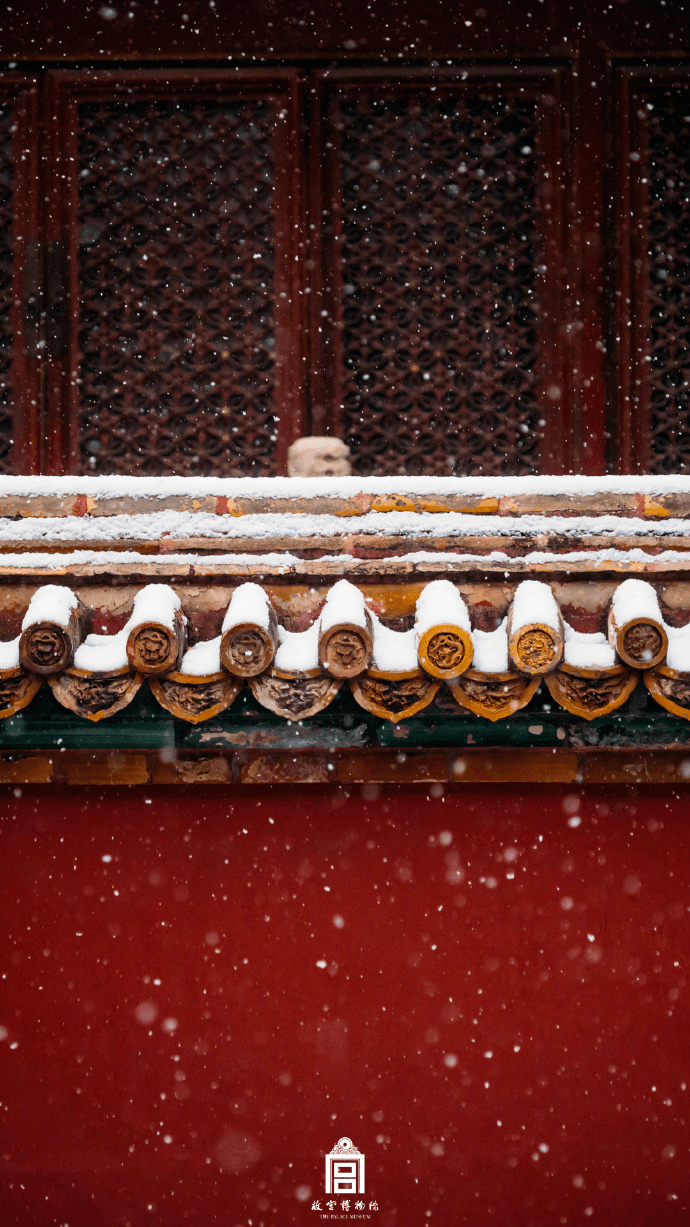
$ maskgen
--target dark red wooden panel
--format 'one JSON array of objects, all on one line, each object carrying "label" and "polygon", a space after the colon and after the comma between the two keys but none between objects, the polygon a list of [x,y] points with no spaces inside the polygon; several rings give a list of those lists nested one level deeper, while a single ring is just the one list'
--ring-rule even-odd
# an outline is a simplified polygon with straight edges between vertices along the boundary
[{"label": "dark red wooden panel", "polygon": [[690,65],[681,63],[670,66],[644,66],[619,71],[618,122],[621,136],[618,145],[618,225],[619,229],[616,344],[619,358],[619,429],[626,470],[676,474],[690,468],[690,333],[687,316],[687,301],[690,288]]},{"label": "dark red wooden panel", "polygon": [[56,323],[49,341],[53,370],[51,415],[61,411],[65,431],[52,453],[52,469],[91,472],[269,475],[284,470],[287,445],[301,432],[302,399],[301,258],[299,75],[292,71],[198,71],[164,70],[90,74],[51,73],[54,213],[48,227],[48,291]]},{"label": "dark red wooden panel", "polygon": [[566,462],[570,397],[567,376],[568,332],[563,293],[563,131],[565,102],[560,72],[476,67],[470,70],[330,71],[323,75],[315,141],[325,151],[313,161],[320,174],[314,198],[321,279],[314,297],[315,421],[327,424],[350,443],[359,472],[443,473],[527,473],[560,470]]},{"label": "dark red wooden panel", "polygon": [[[598,0],[582,0],[578,7],[553,3],[534,4],[532,0],[466,0],[450,6],[446,0],[428,0],[422,17],[416,0],[379,1],[363,0],[317,7],[309,0],[262,0],[259,13],[239,0],[210,4],[208,0],[171,0],[165,5],[118,7],[117,3],[85,7],[82,0],[63,0],[58,7],[50,0],[25,0],[8,8],[4,18],[0,45],[5,56],[59,62],[71,57],[86,62],[135,59],[198,62],[206,58],[232,56],[240,60],[309,57],[323,59],[438,58],[495,56],[511,62],[520,55],[585,57],[598,48],[636,52],[680,49],[690,43],[690,24],[684,0],[665,0],[651,21],[646,0],[601,6]],[[582,80],[591,89],[589,76]]]},{"label": "dark red wooden panel", "polygon": [[379,791],[359,790],[27,790],[3,791],[0,830],[3,914],[0,930],[0,1202],[6,1227],[216,1224],[312,1225],[322,1221],[324,1154],[346,1135],[366,1154],[366,1213],[383,1227],[575,1224],[605,1222],[612,1227],[673,1227],[687,1222],[690,1199],[688,952],[690,849],[687,795],[657,790],[492,789]]},{"label": "dark red wooden panel", "polygon": [[39,421],[41,338],[41,272],[37,234],[38,175],[37,86],[35,78],[9,73],[0,73],[0,473],[37,472],[39,463]]}]

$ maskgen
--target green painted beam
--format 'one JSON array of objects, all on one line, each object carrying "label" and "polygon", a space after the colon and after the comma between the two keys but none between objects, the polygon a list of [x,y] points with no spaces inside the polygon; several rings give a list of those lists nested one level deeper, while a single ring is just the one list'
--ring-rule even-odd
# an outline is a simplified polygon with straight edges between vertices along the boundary
[{"label": "green painted beam", "polygon": [[45,684],[29,707],[0,723],[0,751],[51,749],[162,749],[174,747],[180,750],[315,749],[350,750],[371,747],[392,749],[498,747],[576,749],[670,748],[690,750],[690,722],[666,713],[640,686],[623,709],[592,723],[574,717],[553,704],[547,692],[538,692],[526,709],[496,724],[476,717],[443,699],[416,716],[395,724],[377,718],[361,709],[345,687],[326,710],[307,720],[291,723],[263,709],[246,688],[228,711],[208,722],[192,725],[173,718],[155,701],[147,686],[142,687],[132,704],[114,717],[95,723],[80,718],[58,704]]}]

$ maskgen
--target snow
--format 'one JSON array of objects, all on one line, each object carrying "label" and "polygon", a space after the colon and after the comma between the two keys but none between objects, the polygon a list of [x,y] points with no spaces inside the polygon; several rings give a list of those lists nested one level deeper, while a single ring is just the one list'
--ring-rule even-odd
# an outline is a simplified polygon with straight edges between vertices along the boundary
[{"label": "snow", "polygon": [[[0,518],[0,539],[6,542],[49,541],[80,541],[105,544],[116,541],[175,541],[210,539],[244,539],[263,540],[343,537],[343,517],[338,515],[284,512],[254,513],[236,516],[205,512],[162,510],[149,512],[103,516],[69,516]],[[398,537],[463,538],[544,536],[579,540],[583,537],[689,537],[690,521],[671,517],[659,521],[615,515],[580,515],[568,516],[527,514],[517,517],[453,512],[371,511],[348,519],[348,532],[358,535],[378,535]]]},{"label": "snow", "polygon": [[401,632],[385,627],[375,614],[371,614],[374,629],[373,652],[373,667],[384,672],[407,672],[419,669],[417,650],[417,636],[414,628]]},{"label": "snow", "polygon": [[176,627],[175,615],[179,613],[181,608],[180,598],[168,584],[149,584],[139,591],[134,598],[132,613],[129,622],[130,631],[136,626],[146,622],[156,622],[174,631]]},{"label": "snow", "polygon": [[426,585],[417,601],[415,627],[418,641],[428,630],[439,624],[455,625],[470,634],[471,628],[468,610],[463,599],[454,584],[447,580],[434,580]]},{"label": "snow", "polygon": [[621,626],[634,619],[643,618],[658,622],[663,621],[656,592],[652,585],[642,580],[632,578],[624,581],[616,588],[612,598],[612,608],[617,624]]},{"label": "snow", "polygon": [[221,635],[213,639],[200,642],[186,651],[182,659],[180,667],[180,672],[185,674],[199,676],[206,676],[223,671],[220,656]]},{"label": "snow", "polygon": [[543,582],[532,580],[524,580],[518,585],[514,598],[512,608],[511,629],[513,633],[523,626],[532,623],[539,623],[547,626],[556,631],[560,630],[561,622],[559,610],[550,587]]},{"label": "snow", "polygon": [[276,668],[289,672],[305,672],[319,667],[318,647],[320,628],[318,617],[311,627],[301,632],[291,632],[282,627],[278,628],[279,643],[274,662]]},{"label": "snow", "polygon": [[351,623],[366,629],[367,625],[365,604],[363,595],[355,586],[345,579],[341,579],[330,589],[319,619],[322,632],[326,631],[341,623]]},{"label": "snow", "polygon": [[58,497],[81,494],[94,499],[150,498],[161,499],[180,497],[192,500],[204,497],[251,498],[297,498],[304,499],[328,497],[352,499],[359,493],[374,495],[400,494],[435,498],[447,496],[514,498],[537,496],[593,497],[599,494],[646,495],[690,494],[690,476],[660,475],[591,477],[574,474],[519,477],[392,477],[236,478],[89,476],[70,475],[61,477],[31,476],[0,476],[0,498]]},{"label": "snow", "polygon": [[[23,571],[63,572],[73,568],[86,569],[91,574],[110,574],[115,568],[134,567],[138,574],[150,568],[157,570],[162,566],[188,573],[195,566],[221,567],[226,571],[230,568],[260,566],[275,573],[281,573],[298,564],[304,565],[304,560],[290,552],[238,553],[215,555],[188,553],[170,553],[160,554],[140,553],[133,550],[79,550],[64,553],[42,552],[0,553],[0,573]],[[327,557],[329,562],[340,562],[340,554]]]},{"label": "snow", "polygon": [[484,673],[497,673],[508,672],[509,666],[507,627],[507,618],[504,618],[498,628],[492,632],[484,632],[478,629],[473,630],[472,637],[474,651],[472,665],[472,669]]},{"label": "snow", "polygon": [[22,631],[30,626],[43,622],[54,623],[64,627],[68,626],[72,612],[78,605],[78,599],[71,589],[58,585],[44,585],[36,590],[32,597],[27,611],[22,622]]},{"label": "snow", "polygon": [[[197,570],[236,573],[242,569],[260,569],[268,575],[307,574],[324,569],[333,574],[334,568],[361,573],[367,569],[367,561],[347,553],[325,554],[316,560],[302,558],[288,550],[283,552],[203,554],[193,552],[185,553],[144,554],[131,550],[83,550],[63,553],[41,552],[0,553],[0,574],[87,572],[94,575],[106,575],[131,569],[140,574],[150,569],[159,572],[162,566],[187,577]],[[562,571],[567,564],[586,571],[603,572],[634,567],[638,570],[661,571],[667,569],[690,570],[690,554],[685,550],[663,550],[653,554],[639,548],[625,549],[609,547],[557,553],[537,549],[515,557],[501,550],[493,550],[482,553],[454,550],[415,550],[400,556],[379,560],[378,566],[389,571],[400,569],[407,573],[431,568],[449,570],[459,566],[505,569],[506,574],[523,572],[535,567]]]},{"label": "snow", "polygon": [[680,628],[674,628],[667,625],[665,627],[669,641],[665,665],[676,671],[690,673],[690,624]]},{"label": "snow", "polygon": [[604,634],[599,632],[591,633],[576,632],[569,624],[565,623],[565,635],[564,662],[578,669],[598,669],[609,668],[617,664],[616,654]]},{"label": "snow", "polygon": [[268,595],[257,583],[248,582],[241,585],[234,591],[222,624],[222,633],[235,626],[247,623],[257,625],[267,631],[270,623],[270,603]]},{"label": "snow", "polygon": [[76,650],[74,658],[74,666],[79,669],[99,673],[115,672],[128,666],[126,646],[131,627],[128,622],[121,631],[113,635],[89,634]]},{"label": "snow", "polygon": [[0,670],[12,669],[19,667],[19,645],[20,635],[8,642],[0,642]]},{"label": "snow", "polygon": [[74,658],[74,667],[91,672],[108,673],[123,669],[128,665],[127,642],[131,631],[137,626],[146,622],[155,622],[175,631],[175,613],[180,610],[180,599],[170,586],[163,584],[148,584],[135,595],[131,616],[125,626],[115,635],[89,634],[76,650]]}]

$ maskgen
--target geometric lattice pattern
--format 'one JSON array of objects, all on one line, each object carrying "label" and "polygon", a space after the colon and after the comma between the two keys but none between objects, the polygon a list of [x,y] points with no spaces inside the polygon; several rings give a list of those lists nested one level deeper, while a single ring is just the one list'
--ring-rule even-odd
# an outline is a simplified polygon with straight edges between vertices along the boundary
[{"label": "geometric lattice pattern", "polygon": [[650,361],[645,375],[649,383],[648,397],[650,420],[650,470],[655,473],[677,473],[690,468],[690,93],[687,88],[660,88],[647,94],[652,106],[647,112],[649,164],[645,170],[648,180],[647,252],[649,279],[646,289],[650,331]]},{"label": "geometric lattice pattern", "polygon": [[13,352],[13,332],[11,318],[13,297],[12,286],[14,253],[13,248],[13,215],[12,210],[14,181],[13,128],[13,106],[9,103],[0,103],[0,473],[12,472],[11,456],[13,426],[11,372]]},{"label": "geometric lattice pattern", "polygon": [[273,313],[273,165],[271,145],[274,106],[271,100],[87,102],[79,106],[80,287],[78,425],[81,472],[153,475],[267,475],[274,472],[275,416],[273,368],[275,336]]},{"label": "geometric lattice pattern", "polygon": [[343,97],[336,121],[341,128],[342,251],[342,429],[360,473],[528,474],[539,471],[540,413],[537,403],[537,218],[537,137],[534,101],[520,96],[432,92],[428,88],[395,93],[378,88]]}]

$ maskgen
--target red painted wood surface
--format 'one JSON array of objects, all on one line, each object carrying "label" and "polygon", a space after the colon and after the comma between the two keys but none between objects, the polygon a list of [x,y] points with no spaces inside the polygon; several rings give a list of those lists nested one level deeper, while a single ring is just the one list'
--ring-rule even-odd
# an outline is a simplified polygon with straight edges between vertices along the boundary
[{"label": "red painted wood surface", "polygon": [[40,452],[39,411],[42,395],[41,348],[39,344],[42,285],[38,242],[40,203],[39,159],[36,138],[38,111],[38,78],[22,73],[0,72],[0,140],[2,144],[0,165],[0,473],[38,472]]},{"label": "red painted wood surface", "polygon": [[[277,468],[294,433],[304,429],[335,430],[340,414],[339,383],[329,365],[329,338],[319,306],[308,326],[308,305],[338,272],[329,252],[319,250],[320,202],[334,212],[332,151],[320,143],[319,83],[392,73],[468,74],[476,79],[557,74],[561,82],[546,144],[554,159],[553,243],[547,242],[546,313],[542,336],[555,389],[562,386],[563,398],[544,405],[548,428],[540,464],[590,473],[674,467],[674,446],[650,443],[646,393],[651,324],[646,285],[645,209],[647,174],[644,163],[629,160],[639,123],[629,105],[654,81],[688,82],[688,14],[682,0],[667,0],[651,14],[642,0],[601,5],[592,0],[573,6],[518,0],[448,3],[430,0],[422,16],[413,0],[359,0],[317,8],[301,0],[262,0],[256,11],[234,0],[170,0],[164,5],[83,4],[82,0],[29,0],[6,9],[0,31],[0,58],[12,68],[2,75],[10,90],[35,76],[39,89],[22,114],[16,139],[26,156],[14,186],[22,233],[34,245],[35,275],[53,263],[45,244],[77,229],[62,175],[72,171],[73,100],[137,69],[158,75],[162,96],[168,94],[177,72],[192,74],[202,94],[211,76],[294,73],[285,123],[291,139],[280,139],[278,245],[284,257],[277,271],[276,323],[279,336]],[[76,465],[69,452],[69,407],[78,399],[73,364],[56,357],[44,384],[40,370],[45,349],[30,353],[17,345],[16,387],[23,390],[10,468],[57,471]],[[687,338],[679,326],[668,386],[685,386]],[[667,251],[681,278],[686,264],[680,226]],[[23,256],[17,223],[13,296],[22,298]],[[78,348],[77,305],[71,302],[73,359]],[[51,100],[57,94],[68,100],[56,127]],[[55,171],[58,191],[51,198],[45,181]],[[308,226],[316,244],[310,253],[302,246]],[[322,202],[316,181],[322,169],[325,192]],[[686,439],[677,460],[688,466]]]},{"label": "red painted wood surface", "polygon": [[345,1134],[367,1155],[366,1221],[388,1227],[597,1223],[665,1227],[688,1222],[690,1055],[687,999],[690,847],[686,794],[629,789],[579,790],[545,787],[519,790],[385,790],[365,800],[358,790],[127,790],[4,791],[0,829],[2,884],[0,1035],[0,1199],[3,1227],[212,1224],[309,1225],[322,1221],[324,1154]]},{"label": "red painted wood surface", "polygon": [[[454,464],[458,473],[563,472],[579,466],[572,451],[570,341],[563,271],[568,265],[570,242],[565,230],[565,137],[569,116],[568,82],[561,66],[440,66],[330,69],[313,75],[311,152],[312,217],[324,219],[312,237],[315,271],[312,283],[312,424],[314,433],[336,433],[350,444],[357,472],[387,471],[444,473]],[[514,153],[527,140],[537,146],[533,169],[522,178]],[[527,100],[535,107],[529,120],[516,109]],[[342,109],[362,104],[356,123]],[[516,124],[532,134],[518,139]],[[497,116],[512,122],[503,133]],[[496,179],[495,196],[484,192]]]},{"label": "red painted wood surface", "polygon": [[[286,471],[288,443],[304,432],[304,342],[300,309],[305,222],[301,201],[301,80],[296,69],[171,69],[48,73],[45,84],[50,148],[46,242],[66,252],[64,342],[49,357],[47,472],[92,472],[84,455],[84,419],[102,414],[96,472],[269,475]],[[186,141],[161,121],[158,142],[142,165],[136,140],[122,140],[139,178],[127,167],[122,175],[122,211],[113,216],[113,198],[100,183],[87,211],[79,194],[90,156],[79,149],[88,142],[80,107],[86,104],[183,107],[195,103],[240,104],[254,101],[266,104],[271,162],[270,230],[260,251],[261,218],[227,208],[211,172],[207,190],[190,204],[181,186],[178,200],[164,173],[152,174],[152,164],[168,165],[173,178]],[[215,246],[227,252],[229,241],[223,226],[228,214],[245,247],[245,266],[263,255],[271,266],[258,275],[265,278],[269,341],[267,385],[252,398],[252,375],[264,372],[268,359],[252,346],[262,332],[252,333],[249,311],[242,328],[231,318],[254,287],[248,275],[245,295],[233,299],[225,285],[212,300],[209,289],[220,270],[201,267],[194,287],[194,260],[206,263]],[[90,263],[79,256],[85,249],[83,231],[104,217],[110,237]],[[164,440],[158,454],[148,458],[140,444],[128,444],[138,415],[149,435],[159,430]],[[250,197],[253,176],[268,173],[246,133],[244,176]],[[180,228],[173,242],[163,221],[147,235],[141,221],[148,193],[150,211]],[[110,294],[110,314],[95,335],[89,316],[104,294]],[[92,137],[91,168],[96,179],[105,172],[98,159],[103,150]],[[280,423],[273,446],[261,410],[271,423],[274,410]],[[149,270],[149,281],[138,281],[129,270],[129,262]],[[192,246],[192,261],[179,278],[185,246]],[[146,340],[145,334],[158,314],[167,321]],[[185,439],[176,418],[181,408],[192,438]],[[214,401],[216,380],[226,402],[222,407]],[[137,308],[146,307],[147,324],[137,320]],[[249,334],[247,354],[241,352],[242,331]],[[213,154],[220,159],[223,139],[220,134]],[[198,352],[184,364],[185,346]],[[225,448],[219,448],[220,429],[226,429]],[[82,366],[83,351],[88,346],[90,361]],[[120,279],[113,283],[113,268],[120,268]],[[166,352],[171,382],[165,379]]]}]

